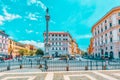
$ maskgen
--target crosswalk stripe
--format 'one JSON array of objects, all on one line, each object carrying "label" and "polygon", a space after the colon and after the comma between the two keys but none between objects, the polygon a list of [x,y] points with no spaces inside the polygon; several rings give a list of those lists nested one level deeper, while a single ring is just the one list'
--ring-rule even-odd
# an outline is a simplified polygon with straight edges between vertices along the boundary
[{"label": "crosswalk stripe", "polygon": [[16,76],[12,77],[7,77],[0,80],[3,80],[14,79],[18,78],[17,79],[19,78],[20,79],[24,78],[22,79],[27,78],[29,78],[26,80],[34,80],[36,76]]},{"label": "crosswalk stripe", "polygon": [[49,72],[45,78],[45,80],[53,80],[53,76],[54,76],[53,72]]},{"label": "crosswalk stripe", "polygon": [[73,76],[74,77],[79,76],[79,77],[83,76],[87,77],[92,80],[98,80],[96,78],[89,76],[91,75],[85,74],[80,75],[82,74],[77,75],[79,74],[75,75],[64,75],[64,80],[70,80],[69,76],[70,77]]},{"label": "crosswalk stripe", "polygon": [[112,75],[119,76],[120,76],[120,74],[119,73],[115,73]]},{"label": "crosswalk stripe", "polygon": [[97,74],[97,75],[110,80],[119,80],[108,75],[106,75],[102,73],[95,71],[92,73],[96,74]]}]

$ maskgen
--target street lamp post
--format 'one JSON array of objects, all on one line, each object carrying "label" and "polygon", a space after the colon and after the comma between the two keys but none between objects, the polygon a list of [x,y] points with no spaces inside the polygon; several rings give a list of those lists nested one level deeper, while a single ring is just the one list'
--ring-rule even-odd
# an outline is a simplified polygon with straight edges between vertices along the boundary
[{"label": "street lamp post", "polygon": [[45,46],[45,55],[49,55],[48,48],[49,50],[49,40],[48,42],[49,36],[49,25],[48,24],[50,19],[49,10],[47,7],[46,12],[45,18],[46,20],[46,36],[45,43],[46,41]]},{"label": "street lamp post", "polygon": [[104,59],[104,53],[103,48],[105,45],[105,43],[102,43],[104,44],[100,46],[101,50],[102,59]]}]

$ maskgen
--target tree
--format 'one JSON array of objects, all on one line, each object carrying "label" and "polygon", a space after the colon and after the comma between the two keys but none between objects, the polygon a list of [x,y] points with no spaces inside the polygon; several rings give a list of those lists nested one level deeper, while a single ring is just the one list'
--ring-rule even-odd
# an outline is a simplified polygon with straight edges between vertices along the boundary
[{"label": "tree", "polygon": [[81,55],[84,56],[85,54],[85,52],[83,51],[81,51]]},{"label": "tree", "polygon": [[19,52],[20,55],[23,56],[24,56],[24,49],[20,49]]},{"label": "tree", "polygon": [[39,55],[43,56],[44,54],[43,50],[41,49],[36,49],[38,50],[34,53],[37,55]]},{"label": "tree", "polygon": [[36,53],[34,51],[30,50],[29,53],[30,56],[32,56]]},{"label": "tree", "polygon": [[24,55],[29,55],[29,51],[27,49],[23,49],[24,51]]}]

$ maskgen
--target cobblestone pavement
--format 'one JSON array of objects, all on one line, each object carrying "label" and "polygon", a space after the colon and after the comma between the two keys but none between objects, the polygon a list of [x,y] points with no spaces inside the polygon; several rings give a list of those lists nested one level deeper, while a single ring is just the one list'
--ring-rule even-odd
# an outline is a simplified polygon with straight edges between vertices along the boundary
[{"label": "cobblestone pavement", "polygon": [[116,70],[102,71],[103,70],[95,71],[78,71],[62,72],[40,72],[42,71],[35,69],[37,70],[33,69],[24,69],[20,70],[15,70],[3,72],[0,73],[0,80],[120,80],[120,70]]}]

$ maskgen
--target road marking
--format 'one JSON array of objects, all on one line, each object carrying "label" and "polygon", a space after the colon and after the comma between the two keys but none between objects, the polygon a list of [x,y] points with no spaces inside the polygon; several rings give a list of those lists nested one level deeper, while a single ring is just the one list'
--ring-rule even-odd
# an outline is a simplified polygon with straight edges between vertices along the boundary
[{"label": "road marking", "polygon": [[35,76],[16,76],[14,77],[7,77],[0,80],[2,80],[15,79],[17,78],[21,79],[24,78],[22,79],[27,78],[29,78],[26,80],[33,80],[37,77]]},{"label": "road marking", "polygon": [[0,73],[0,77],[4,75],[5,74]]},{"label": "road marking", "polygon": [[84,76],[90,79],[91,80],[97,80],[97,79],[87,74],[81,74],[83,75],[79,74],[81,75],[64,75],[64,80],[70,80],[70,77],[74,76],[73,77],[79,76],[80,77]]},{"label": "road marking", "polygon": [[49,72],[45,78],[45,80],[53,80],[53,76],[54,76],[53,72]]},{"label": "road marking", "polygon": [[115,73],[112,75],[119,76],[120,76],[120,73]]},{"label": "road marking", "polygon": [[12,73],[8,72],[10,73],[4,72],[1,74],[36,74],[40,73],[41,74],[45,74],[47,72],[10,72]]},{"label": "road marking", "polygon": [[99,76],[103,77],[110,80],[119,80],[117,79],[112,77],[102,73],[98,72],[93,72],[93,73],[98,75]]}]

